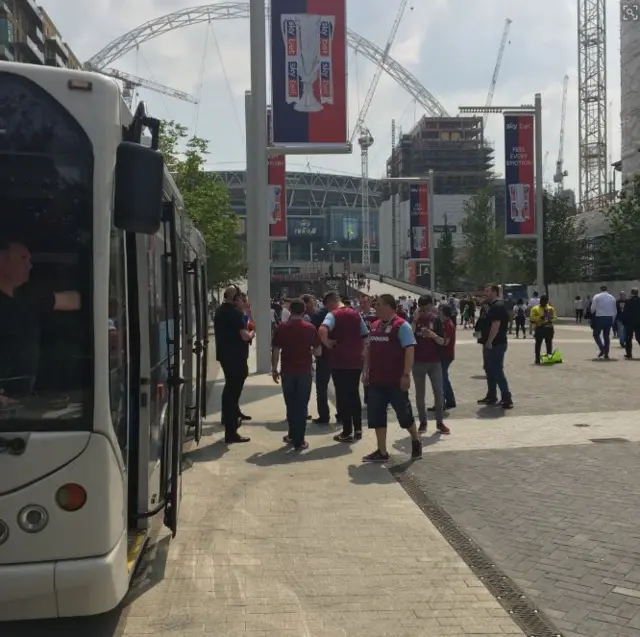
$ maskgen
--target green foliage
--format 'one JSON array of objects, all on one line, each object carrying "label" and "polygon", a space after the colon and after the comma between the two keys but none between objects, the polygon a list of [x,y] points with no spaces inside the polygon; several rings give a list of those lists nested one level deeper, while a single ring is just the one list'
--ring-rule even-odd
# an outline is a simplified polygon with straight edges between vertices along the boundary
[{"label": "green foliage", "polygon": [[608,278],[624,280],[633,280],[640,276],[640,216],[640,177],[635,177],[631,183],[626,185],[626,189],[622,191],[618,201],[612,205],[604,212],[608,225],[608,231],[602,240],[603,261],[607,264],[609,272]]},{"label": "green foliage", "polygon": [[491,282],[500,282],[506,274],[508,251],[503,229],[497,226],[494,208],[493,193],[491,188],[484,188],[465,203],[466,216],[462,222],[462,230],[465,241],[464,259],[463,264],[465,276],[470,282],[479,287]]},{"label": "green foliage", "polygon": [[453,242],[453,234],[448,224],[447,219],[445,215],[444,224],[444,230],[440,235],[437,246],[435,250],[435,269],[437,285],[437,289],[447,292],[452,292],[457,288],[459,269],[456,258],[456,254]]},{"label": "green foliage", "polygon": [[580,281],[583,277],[583,242],[585,235],[585,224],[575,213],[570,201],[565,194],[545,191],[543,196],[544,224],[544,259],[545,279],[544,284],[536,281],[536,271],[537,249],[535,240],[510,240],[509,251],[509,271],[514,281],[531,284],[536,283],[540,288],[547,284]]},{"label": "green foliage", "polygon": [[216,180],[215,176],[205,171],[205,160],[208,153],[209,142],[199,137],[188,138],[188,131],[185,127],[173,121],[162,122],[159,147],[182,195],[188,214],[204,237],[208,254],[207,272],[210,289],[219,288],[246,275],[246,268],[241,241],[237,234],[238,222],[237,216],[230,206],[228,190],[225,185]]}]

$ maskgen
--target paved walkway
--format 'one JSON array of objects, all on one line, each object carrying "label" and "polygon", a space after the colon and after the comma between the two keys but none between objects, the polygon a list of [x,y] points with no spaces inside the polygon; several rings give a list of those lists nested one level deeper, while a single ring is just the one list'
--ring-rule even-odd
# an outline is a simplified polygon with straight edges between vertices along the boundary
[{"label": "paved walkway", "polygon": [[[372,446],[373,434],[367,434],[363,443],[353,447],[335,444],[326,428],[311,427],[309,450],[301,454],[286,451],[280,440],[286,429],[280,390],[268,376],[251,375],[244,393],[243,409],[256,419],[243,427],[252,442],[227,448],[220,440],[219,426],[210,427],[211,436],[202,440],[201,447],[189,454],[190,469],[185,472],[180,530],[176,539],[170,543],[163,579],[126,609],[123,634],[174,637],[195,634],[230,637],[337,637],[378,636],[523,635],[519,629],[383,466],[363,466],[359,459]],[[213,414],[210,421],[217,424],[220,414]]]}]

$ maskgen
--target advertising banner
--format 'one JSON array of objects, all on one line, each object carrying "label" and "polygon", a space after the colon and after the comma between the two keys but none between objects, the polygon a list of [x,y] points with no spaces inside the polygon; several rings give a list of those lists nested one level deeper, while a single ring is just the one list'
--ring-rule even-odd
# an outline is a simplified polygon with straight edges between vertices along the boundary
[{"label": "advertising banner", "polygon": [[536,236],[534,176],[534,114],[510,114],[506,113],[504,118],[505,128],[505,156],[506,222],[505,233],[506,237],[531,238]]},{"label": "advertising banner", "polygon": [[410,219],[411,259],[424,259],[429,257],[429,244],[430,238],[428,232],[428,218],[429,212],[428,205],[429,201],[428,184],[412,184],[410,187],[410,197],[409,201],[410,209]]},{"label": "advertising banner", "polygon": [[271,56],[273,131],[271,141],[274,146],[344,144],[348,143],[347,104],[347,75],[346,0],[271,0]]},{"label": "advertising banner", "polygon": [[[286,157],[283,155],[269,155],[267,172],[268,180],[268,203],[267,208],[269,216],[269,233],[270,239],[279,240],[287,240],[287,223],[286,219],[287,215],[286,180]],[[267,128],[268,140],[271,140],[273,122],[271,109],[267,108]]]},{"label": "advertising banner", "polygon": [[287,232],[289,241],[324,241],[324,229],[325,221],[324,217],[289,217],[287,220]]},{"label": "advertising banner", "polygon": [[360,227],[360,219],[353,217],[343,217],[342,222],[342,235],[341,239],[345,241],[358,241],[360,238],[359,225]]}]

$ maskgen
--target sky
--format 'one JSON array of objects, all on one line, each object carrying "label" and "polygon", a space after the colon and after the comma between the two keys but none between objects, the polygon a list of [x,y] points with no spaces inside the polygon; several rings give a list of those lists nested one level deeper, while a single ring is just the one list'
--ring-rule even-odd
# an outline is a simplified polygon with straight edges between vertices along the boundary
[{"label": "sky", "polygon": [[[563,77],[569,75],[564,164],[569,174],[564,186],[578,189],[578,157],[577,0],[539,0],[535,3],[499,0],[410,0],[390,54],[430,91],[451,115],[457,114],[459,106],[485,105],[506,18],[513,21],[493,101],[496,106],[532,103],[535,92],[543,94],[543,149],[548,155],[544,176],[546,182],[552,179],[559,147]],[[213,170],[243,170],[245,165],[244,92],[250,88],[249,21],[245,20],[215,20],[173,30],[143,44],[113,63],[112,67],[186,92],[201,99],[197,106],[145,90],[138,92],[154,116],[179,121],[192,133],[211,141],[207,165]],[[64,38],[83,62],[111,41],[146,22],[179,10],[199,6],[202,0],[40,0]],[[383,73],[366,122],[376,142],[369,153],[370,177],[383,176],[391,142],[391,120],[395,118],[398,127],[407,132],[425,113],[409,94],[389,76]],[[607,0],[607,50],[609,154],[614,162],[620,155],[620,58],[618,0]],[[381,47],[385,46],[400,0],[347,0],[349,28]],[[353,125],[377,67],[361,55],[348,51],[349,122]],[[289,169],[360,175],[360,155],[357,146],[352,156],[292,156],[288,161]],[[504,155],[501,115],[493,115],[488,118],[487,136],[495,146],[496,171],[501,174]]]}]

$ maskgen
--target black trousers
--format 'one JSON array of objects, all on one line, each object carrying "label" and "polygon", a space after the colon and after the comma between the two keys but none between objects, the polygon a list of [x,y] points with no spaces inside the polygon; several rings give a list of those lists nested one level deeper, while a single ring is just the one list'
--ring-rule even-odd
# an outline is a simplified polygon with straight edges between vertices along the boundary
[{"label": "black trousers", "polygon": [[521,330],[524,336],[526,336],[526,318],[523,316],[515,316],[515,323],[516,337],[518,337]]},{"label": "black trousers", "polygon": [[360,395],[360,387],[361,369],[332,369],[331,374],[334,385],[336,397],[336,405],[340,420],[343,426],[343,435],[348,436],[352,435],[354,431],[362,431],[362,407]]},{"label": "black trousers", "polygon": [[640,344],[640,325],[625,325],[626,332],[625,337],[625,347],[627,356],[632,356],[633,344],[634,336],[637,343]]},{"label": "black trousers", "polygon": [[240,414],[239,402],[248,373],[248,365],[246,359],[238,358],[228,358],[230,359],[221,360],[220,363],[225,379],[225,384],[222,393],[222,422],[225,428],[225,438],[229,438],[235,436],[238,430]]},{"label": "black trousers", "polygon": [[551,354],[553,350],[554,327],[550,326],[537,326],[534,331],[535,345],[535,360],[540,361],[542,343],[545,342],[546,354]]},{"label": "black trousers", "polygon": [[330,366],[328,356],[324,355],[316,358],[316,371],[315,375],[316,393],[316,398],[318,417],[321,421],[329,422],[330,418],[330,412],[328,398],[328,387],[331,376]]}]

